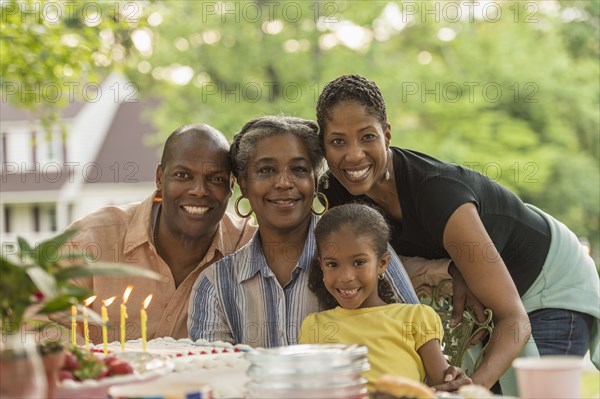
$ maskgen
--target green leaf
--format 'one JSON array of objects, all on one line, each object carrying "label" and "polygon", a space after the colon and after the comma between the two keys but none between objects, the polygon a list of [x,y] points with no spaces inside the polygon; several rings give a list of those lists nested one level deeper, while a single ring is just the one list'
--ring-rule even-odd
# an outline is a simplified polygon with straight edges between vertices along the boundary
[{"label": "green leaf", "polygon": [[29,276],[37,288],[45,297],[50,298],[54,298],[57,294],[57,289],[56,280],[47,272],[42,268],[38,266],[31,266],[26,269],[26,272]]},{"label": "green leaf", "polygon": [[86,253],[82,251],[69,251],[68,253],[64,254],[60,253],[58,257],[58,262],[65,261],[68,263],[72,263],[76,261],[77,260],[85,260],[86,258]]},{"label": "green leaf", "polygon": [[160,280],[161,276],[159,274],[149,270],[141,268],[122,264],[106,263],[94,263],[94,264],[83,266],[73,266],[65,268],[56,273],[55,276],[57,281],[64,281],[75,278],[86,277],[97,275],[126,276],[137,276],[144,277],[156,280]]},{"label": "green leaf", "polygon": [[[37,313],[43,314],[47,314],[68,309],[73,305],[73,301],[74,297],[70,295],[61,295],[45,303],[43,307]],[[88,297],[82,296],[84,297],[77,298],[78,300],[82,300]]]},{"label": "green leaf", "polygon": [[86,307],[81,303],[80,303],[76,305],[76,306],[78,313],[77,321],[78,320],[82,320],[83,309],[86,308],[86,311],[88,315],[88,319],[91,323],[98,324],[102,324],[104,323],[100,315],[92,309],[88,307]]},{"label": "green leaf", "polygon": [[30,246],[27,241],[23,238],[19,236],[18,238],[17,236],[17,241],[19,246],[19,250],[20,258],[23,259],[28,256],[32,253],[32,250]]},{"label": "green leaf", "polygon": [[68,230],[63,233],[42,242],[35,250],[36,258],[39,264],[46,268],[48,264],[57,264],[61,258],[61,247],[78,231],[74,230]]},{"label": "green leaf", "polygon": [[77,230],[73,229],[72,229],[51,238],[40,243],[40,247],[46,246],[49,244],[53,245],[51,246],[61,247],[73,236],[77,233]]},{"label": "green leaf", "polygon": [[62,287],[62,292],[67,295],[78,298],[87,298],[95,294],[94,293],[94,292],[90,289],[74,285],[67,285]]}]

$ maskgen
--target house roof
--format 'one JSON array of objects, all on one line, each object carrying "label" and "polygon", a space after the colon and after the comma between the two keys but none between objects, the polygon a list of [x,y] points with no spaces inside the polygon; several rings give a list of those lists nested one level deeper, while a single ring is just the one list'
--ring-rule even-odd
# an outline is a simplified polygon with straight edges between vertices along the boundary
[{"label": "house roof", "polygon": [[[148,136],[155,134],[155,129],[142,118],[143,111],[157,106],[158,101],[144,101],[140,100],[136,102],[126,102],[120,103],[99,151],[94,161],[101,172],[100,176],[94,177],[93,182],[87,180],[85,184],[110,183],[125,183],[154,182],[156,166],[159,161],[159,151],[162,146],[146,146],[145,141]],[[58,169],[48,165],[47,170],[30,171],[24,174],[19,171],[4,171],[2,177],[1,192],[40,191],[60,190],[66,184],[73,181],[73,171],[68,167]],[[3,106],[1,121],[35,120],[35,116],[27,111],[18,110],[11,106]],[[75,116],[82,109],[81,105],[76,106],[71,105],[70,110],[63,115]]]},{"label": "house roof", "polygon": [[155,134],[155,129],[147,122],[143,120],[142,115],[143,111],[156,106],[157,102],[140,102],[127,102],[121,103],[110,127],[107,135],[95,161],[105,173],[98,179],[97,183],[130,183],[154,181],[156,168],[162,146],[149,146],[144,143],[148,136]]},{"label": "house roof", "polygon": [[[26,121],[34,121],[38,119],[40,115],[24,109],[18,108],[9,103],[3,102],[0,117],[3,122]],[[83,107],[84,103],[82,102],[70,102],[67,106],[59,111],[60,118],[66,119],[75,117]]]},{"label": "house roof", "polygon": [[12,171],[3,173],[1,182],[2,192],[35,191],[46,191],[59,190],[66,182],[73,181],[73,168],[61,168],[52,166],[45,169],[28,171],[25,173],[12,173]]}]

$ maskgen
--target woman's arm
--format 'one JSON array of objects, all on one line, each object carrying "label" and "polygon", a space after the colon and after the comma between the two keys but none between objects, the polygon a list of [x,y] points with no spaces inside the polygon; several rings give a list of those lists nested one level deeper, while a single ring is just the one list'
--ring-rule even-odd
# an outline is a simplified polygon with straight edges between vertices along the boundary
[{"label": "woman's arm", "polygon": [[509,367],[513,359],[517,357],[522,350],[530,335],[529,320],[514,283],[503,261],[483,225],[474,204],[470,203],[461,206],[451,215],[445,227],[443,239],[445,248],[463,277],[469,289],[482,304],[493,311],[495,327],[483,362],[471,377],[474,383],[490,388]]}]

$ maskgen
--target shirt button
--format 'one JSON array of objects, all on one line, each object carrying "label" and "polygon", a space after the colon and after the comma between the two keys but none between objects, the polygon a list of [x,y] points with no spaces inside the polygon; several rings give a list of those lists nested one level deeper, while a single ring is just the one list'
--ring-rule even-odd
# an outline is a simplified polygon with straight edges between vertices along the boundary
[{"label": "shirt button", "polygon": [[166,276],[163,280],[164,283],[169,283],[170,281],[171,280],[167,277]]},{"label": "shirt button", "polygon": [[172,320],[172,316],[167,316],[167,321],[171,322]]}]

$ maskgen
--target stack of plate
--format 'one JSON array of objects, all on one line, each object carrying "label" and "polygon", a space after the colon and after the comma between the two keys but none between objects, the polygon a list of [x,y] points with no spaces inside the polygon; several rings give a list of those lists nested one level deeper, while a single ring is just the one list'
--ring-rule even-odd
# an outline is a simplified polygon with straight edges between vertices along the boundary
[{"label": "stack of plate", "polygon": [[246,385],[246,397],[251,398],[290,398],[307,399],[311,398],[328,399],[344,398],[349,399],[360,399],[367,398],[366,379],[361,375],[370,368],[367,358],[367,347],[358,345],[324,344],[322,345],[297,345],[267,349],[259,348],[246,353],[246,358],[250,361],[251,365],[248,370],[249,381]]}]

